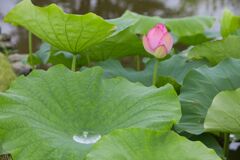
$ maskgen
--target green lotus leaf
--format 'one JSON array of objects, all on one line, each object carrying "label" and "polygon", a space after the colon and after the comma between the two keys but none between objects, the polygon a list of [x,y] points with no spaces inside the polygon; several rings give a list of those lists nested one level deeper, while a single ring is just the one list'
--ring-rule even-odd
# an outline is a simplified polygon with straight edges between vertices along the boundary
[{"label": "green lotus leaf", "polygon": [[183,85],[181,89],[180,98],[182,109],[183,115],[177,128],[194,134],[200,134],[204,131],[203,124],[208,110],[214,98],[219,92],[227,90],[232,90],[236,89],[240,87],[240,71],[239,73],[240,67],[240,60],[236,59],[227,59],[212,68],[205,66],[200,67],[189,72],[186,76],[184,80]]},{"label": "green lotus leaf", "polygon": [[238,30],[240,29],[240,16],[235,16],[230,10],[226,9],[225,8],[224,12],[221,22],[221,33],[223,37],[227,37],[228,35],[233,34]]},{"label": "green lotus leaf", "polygon": [[137,23],[139,19],[134,17],[130,17],[127,19],[123,16],[119,18],[111,19],[107,20],[108,22],[117,26],[117,30],[110,36],[118,35],[117,34],[125,30],[131,26],[132,26]]},{"label": "green lotus leaf", "polygon": [[122,17],[126,19],[131,19],[133,18],[138,19],[137,23],[132,26],[131,29],[134,33],[139,34],[146,34],[152,27],[158,23],[164,23],[164,19],[161,18],[157,16],[151,17],[153,16],[146,16],[135,13],[130,11],[126,11],[123,15]]},{"label": "green lotus leaf", "polygon": [[81,53],[82,50],[102,41],[107,38],[111,34],[115,27],[115,25],[109,23],[100,17],[92,13],[89,13],[85,15],[66,14],[59,7],[54,4],[52,4],[46,7],[40,7],[34,6],[30,0],[24,0],[15,6],[7,15],[4,19],[6,23],[7,22],[22,26],[28,30],[33,33],[38,37],[52,45],[62,50],[77,54]]},{"label": "green lotus leaf", "polygon": [[206,58],[212,65],[216,65],[217,64],[223,60],[227,58],[238,58],[239,60],[240,56],[239,52],[240,50],[240,44],[239,46],[240,41],[240,37],[238,36],[230,36],[225,39],[211,42],[207,42],[196,46],[192,48],[189,52],[189,58],[200,59]]},{"label": "green lotus leaf", "polygon": [[126,18],[122,16],[122,17],[114,19],[110,19],[106,21],[116,25],[117,26],[117,30],[109,37],[100,43],[99,43],[88,48],[83,51],[81,57],[78,62],[79,65],[85,65],[89,63],[89,61],[94,62],[102,61],[111,58],[121,58],[127,56],[141,55],[145,55],[145,56],[149,55],[145,50],[143,46],[142,41],[136,34],[129,31],[129,28],[138,22],[139,19],[134,17],[129,17],[127,20]]},{"label": "green lotus leaf", "polygon": [[[127,18],[126,19],[134,17],[139,19],[139,21],[131,27],[131,28],[134,33],[141,34],[146,34],[152,27],[158,23],[164,23],[178,39],[181,42],[185,44],[196,44],[201,43],[207,41],[213,37],[205,33],[207,29],[211,28],[216,20],[212,17],[204,16],[198,16],[179,18],[165,19],[158,17],[143,16],[133,12],[128,11],[124,13],[123,17]],[[196,41],[196,36],[198,39],[198,41]]]},{"label": "green lotus leaf", "polygon": [[205,32],[205,34],[201,33],[191,36],[188,36],[180,37],[178,41],[182,44],[187,45],[196,45],[212,40],[218,38],[216,37],[220,37],[220,33],[216,32]]},{"label": "green lotus leaf", "polygon": [[239,134],[240,132],[240,89],[235,90],[237,91],[223,91],[216,95],[207,113],[207,115],[204,123],[204,127],[206,131],[220,132],[229,133],[234,133]]},{"label": "green lotus leaf", "polygon": [[50,68],[48,71],[34,71],[27,77],[19,77],[6,93],[0,93],[0,136],[4,153],[12,153],[13,159],[24,160],[22,159],[35,160],[55,159],[64,160],[68,159],[75,160],[83,159],[94,143],[104,135],[115,129],[133,127],[160,129],[169,130],[172,126],[178,122],[181,116],[181,107],[177,96],[172,86],[168,85],[161,88],[150,87],[146,87],[138,83],[132,83],[122,78],[106,79],[103,78],[103,70],[97,67],[80,72],[73,72],[61,65]]},{"label": "green lotus leaf", "polygon": [[[158,84],[163,84],[164,81],[172,82],[174,82],[170,84],[182,85],[184,77],[191,69],[200,67],[201,66],[205,64],[205,62],[203,61],[192,61],[181,55],[175,55],[170,58],[159,63],[158,72],[159,80]],[[124,68],[120,63],[119,61],[115,60],[108,60],[103,62],[99,62],[98,65],[102,67],[104,70],[106,76],[109,77],[115,77],[119,76],[124,77],[133,82],[140,82],[145,85],[147,86],[151,86],[152,84],[152,77],[154,65],[155,62],[152,58],[146,65],[145,69],[141,71],[137,71],[133,69],[128,68]]]},{"label": "green lotus leaf", "polygon": [[166,24],[174,34],[175,36],[180,37],[186,37],[201,34],[205,33],[206,30],[211,28],[213,25],[215,21],[215,18],[207,16],[194,16],[190,17],[178,18],[166,19]]},{"label": "green lotus leaf", "polygon": [[91,47],[83,51],[83,52],[82,56],[80,60],[80,64],[87,64],[88,58],[89,58],[91,62],[96,62],[105,60],[111,58],[120,58],[128,56],[133,56],[137,55],[144,56],[151,56],[145,50],[142,43],[141,39],[137,37],[135,33],[130,32],[129,29],[127,29],[114,36],[111,37],[102,42]]},{"label": "green lotus leaf", "polygon": [[[50,55],[48,63],[52,64],[53,65],[63,64],[65,66],[69,68],[71,68],[72,64],[73,55],[69,52],[65,51],[60,51],[56,52],[52,52],[50,54],[52,55]],[[81,57],[81,56],[78,55],[76,58],[76,67],[80,66],[79,65],[79,61]]]},{"label": "green lotus leaf", "polygon": [[[121,18],[107,20],[111,23],[117,25],[117,30],[112,35],[101,42],[85,49],[81,53],[81,58],[77,60],[77,65],[84,65],[88,64],[89,59],[92,62],[102,61],[111,58],[120,58],[125,56],[142,55],[146,56],[150,55],[144,50],[141,39],[137,37],[137,35],[129,31],[129,27],[135,24],[139,20],[135,18],[131,18],[127,19],[120,17]],[[57,64],[61,63],[68,67],[71,67],[72,60],[72,56],[68,54],[64,51],[57,49],[52,50],[50,45],[43,43],[43,44],[34,56],[37,60],[35,64],[44,64],[48,63]]]},{"label": "green lotus leaf", "polygon": [[13,72],[12,68],[7,59],[4,55],[0,53],[0,92],[3,91],[4,91],[8,88],[10,84],[16,77],[15,73]]},{"label": "green lotus leaf", "polygon": [[51,52],[51,46],[47,43],[42,43],[38,50],[32,55],[32,59],[29,55],[28,58],[28,60],[27,58],[29,64],[35,65],[42,64],[47,64],[49,60]]},{"label": "green lotus leaf", "polygon": [[190,136],[187,136],[188,139],[194,141],[199,141],[206,145],[207,147],[215,150],[215,151],[218,155],[220,157],[223,159],[225,159],[224,152],[222,147],[219,143],[219,141],[218,137],[215,136],[210,133],[204,133],[200,135],[194,135],[190,134]]},{"label": "green lotus leaf", "polygon": [[194,160],[221,160],[217,155],[214,150],[208,148],[200,142],[193,142],[185,138],[180,136],[174,132],[170,131],[166,132],[160,131],[156,131],[145,129],[131,129],[125,129],[114,131],[108,135],[104,136],[97,144],[96,143],[90,153],[87,155],[86,160],[148,160]]},{"label": "green lotus leaf", "polygon": [[[77,65],[80,66],[88,64],[88,61],[95,62],[102,61],[111,58],[121,58],[126,56],[130,56],[139,55],[146,56],[150,55],[144,50],[141,40],[134,34],[129,32],[129,30],[125,30],[118,34],[109,38],[108,38],[102,42],[87,49],[82,52],[81,56],[77,60]],[[35,59],[38,60],[34,63],[37,64],[44,64],[48,63],[55,64],[63,64],[68,67],[71,67],[72,60],[72,56],[71,53],[65,51],[57,50],[52,50],[50,45],[44,43],[41,47],[34,55]]]},{"label": "green lotus leaf", "polygon": [[135,17],[130,17],[127,19],[122,16],[123,17],[108,20],[108,23],[109,22],[116,25],[117,27],[117,31],[109,37],[103,41],[84,50],[83,49],[82,55],[78,63],[81,65],[85,65],[89,63],[89,61],[94,62],[102,61],[111,58],[121,58],[127,56],[142,55],[147,56],[149,55],[145,50],[143,46],[142,41],[135,33],[130,32],[129,28],[137,23],[139,19]]},{"label": "green lotus leaf", "polygon": [[[73,56],[70,52],[65,51],[61,51],[58,49],[53,47],[47,43],[43,43],[38,51],[33,54],[33,63],[34,65],[43,64],[51,64],[53,65],[62,64],[67,67],[71,69]],[[79,55],[77,55],[77,65],[79,65],[79,60],[81,56]],[[30,64],[30,57],[28,57],[28,61]]]},{"label": "green lotus leaf", "polygon": [[[88,64],[88,61],[95,62],[102,61],[111,58],[121,58],[127,56],[133,56],[138,55],[145,56],[149,56],[149,55],[145,50],[143,47],[142,41],[133,33],[130,32],[129,29],[125,29],[127,30],[122,31],[116,35],[110,37],[106,39],[102,42],[98,44],[94,45],[89,48],[86,49],[81,52],[81,56],[77,61],[77,65],[80,65],[79,66]],[[52,49],[51,51],[51,46],[49,45],[44,44],[34,56],[35,56],[42,61],[38,61],[38,63],[46,63],[45,59],[46,59],[48,63],[57,64],[61,63],[65,65],[66,66],[71,67],[72,58],[71,54],[68,56],[66,56],[66,52],[62,51],[58,49],[53,51]]]}]

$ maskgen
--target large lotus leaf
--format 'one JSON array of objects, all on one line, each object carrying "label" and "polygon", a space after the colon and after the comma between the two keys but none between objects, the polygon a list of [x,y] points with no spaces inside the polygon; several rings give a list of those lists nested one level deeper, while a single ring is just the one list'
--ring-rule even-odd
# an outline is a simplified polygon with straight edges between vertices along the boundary
[{"label": "large lotus leaf", "polygon": [[202,43],[210,40],[218,36],[216,33],[208,31],[213,25],[215,21],[216,20],[212,17],[206,16],[194,16],[190,17],[178,18],[166,19],[165,22],[166,26],[170,29],[174,36],[178,38],[178,42],[183,44],[190,45],[194,45]]},{"label": "large lotus leaf", "polygon": [[207,61],[194,61],[190,60],[186,57],[181,55],[175,55],[170,58],[170,59],[160,62],[159,67],[159,72],[158,70],[159,75],[161,75],[165,76],[170,77],[176,80],[176,82],[180,84],[181,86],[183,83],[183,81],[186,75],[191,69],[200,67],[201,66],[207,63],[205,62]]},{"label": "large lotus leaf", "polygon": [[215,150],[215,151],[218,155],[220,157],[223,159],[225,159],[224,152],[222,147],[219,143],[217,138],[211,134],[209,133],[204,133],[200,135],[194,135],[190,134],[190,136],[187,136],[188,139],[194,141],[199,141],[206,145],[207,147]]},{"label": "large lotus leaf", "polygon": [[122,78],[106,79],[103,78],[103,70],[97,67],[80,72],[73,72],[61,65],[50,68],[48,71],[34,71],[27,77],[19,77],[9,90],[5,93],[0,94],[0,136],[2,140],[2,148],[5,153],[11,153],[14,159],[23,160],[24,159],[32,160],[59,159],[64,160],[68,159],[75,160],[83,159],[85,155],[91,148],[92,144],[104,135],[115,129],[133,127],[160,129],[164,129],[169,130],[173,124],[177,123],[181,115],[181,107],[177,96],[172,86],[168,85],[161,88],[150,87],[146,87],[138,83],[132,83]]},{"label": "large lotus leaf", "polygon": [[43,40],[56,47],[62,50],[68,51],[77,54],[81,53],[82,50],[102,41],[110,35],[114,29],[116,25],[111,24],[104,20],[100,17],[92,13],[84,15],[80,15],[68,14],[64,13],[59,7],[54,4],[50,5],[46,7],[40,7],[34,6],[30,0],[24,0],[15,6],[7,15],[4,20],[11,23],[22,26],[30,31]]},{"label": "large lotus leaf", "polygon": [[4,55],[0,53],[0,92],[6,90],[8,88],[10,84],[16,77],[15,73],[13,72],[12,68],[7,59]]},{"label": "large lotus leaf", "polygon": [[123,17],[112,19],[107,20],[108,22],[117,26],[117,30],[110,36],[118,35],[117,34],[123,31],[131,26],[132,26],[138,22],[139,20],[140,19],[133,17],[129,17],[127,20],[126,18],[122,16]]},{"label": "large lotus leaf", "polygon": [[[141,71],[137,71],[133,69],[128,68],[124,68],[120,63],[119,61],[115,60],[108,60],[103,62],[99,62],[98,65],[104,68],[105,74],[108,77],[115,77],[119,76],[124,77],[133,82],[140,82],[145,85],[147,86],[151,86],[152,84],[152,77],[155,60],[150,60],[146,65],[145,69]],[[191,69],[196,68],[206,63],[203,61],[192,61],[181,55],[175,55],[170,58],[159,63],[158,71],[159,81],[165,77],[173,80],[180,85],[182,85],[183,80],[185,76]]]},{"label": "large lotus leaf", "polygon": [[214,150],[208,148],[200,142],[193,142],[171,131],[166,132],[149,130],[149,129],[134,129],[124,129],[115,131],[104,137],[96,144],[88,155],[87,154],[86,160],[221,160],[217,155]]},{"label": "large lotus leaf", "polygon": [[[139,55],[146,56],[150,56],[145,50],[143,47],[142,42],[134,33],[129,32],[129,30],[125,30],[114,36],[108,38],[102,42],[96,45],[94,45],[87,49],[82,52],[81,56],[77,61],[77,65],[82,66],[80,65],[85,65],[89,62],[87,61],[95,62],[102,61],[111,58],[122,58],[120,57]],[[72,55],[66,52],[58,50],[51,50],[51,46],[46,44],[45,43],[35,55],[34,55],[38,61],[36,61],[36,64],[45,63],[60,64],[58,63],[63,64],[66,66],[71,67],[72,57]]]},{"label": "large lotus leaf", "polygon": [[214,99],[211,106],[208,111],[204,124],[204,127],[206,131],[222,132],[229,133],[240,133],[240,89],[239,89],[235,91],[224,91],[219,93]]},{"label": "large lotus leaf", "polygon": [[[201,16],[187,17],[181,18],[165,19],[158,17],[153,17],[140,15],[133,12],[128,11],[124,13],[123,17],[127,18],[126,19],[134,17],[139,19],[139,20],[136,24],[131,27],[134,33],[141,34],[146,34],[148,31],[150,29],[155,25],[158,23],[164,23],[179,40],[181,42],[188,44],[195,44],[203,42],[209,40],[211,36],[209,38],[207,34],[205,34],[206,30],[212,27],[215,21],[213,17]],[[196,36],[198,39],[198,41],[196,41]]]},{"label": "large lotus leaf", "polygon": [[205,32],[205,34],[202,33],[194,35],[195,36],[190,36],[180,37],[178,41],[182,44],[187,45],[197,45],[202,43],[205,42],[209,41],[218,37],[220,37],[220,33],[216,32],[214,32],[210,31],[212,32]]},{"label": "large lotus leaf", "polygon": [[240,58],[240,37],[238,36],[230,36],[226,38],[226,39],[214,41],[212,42],[210,41],[196,46],[192,48],[189,52],[189,58],[200,59],[204,58],[208,60],[211,64],[215,65],[220,62],[226,58],[232,57],[233,58]]},{"label": "large lotus leaf", "polygon": [[137,23],[139,19],[135,17],[129,17],[127,20],[126,18],[122,16],[122,17],[114,19],[110,19],[106,21],[116,25],[117,26],[117,30],[109,37],[102,42],[92,46],[84,50],[83,49],[82,55],[78,63],[81,65],[86,65],[89,61],[93,62],[102,61],[111,58],[119,58],[127,56],[141,55],[145,55],[145,56],[149,55],[145,50],[143,46],[142,41],[137,35],[129,31],[129,27],[130,27]]},{"label": "large lotus leaf", "polygon": [[[120,16],[120,18],[107,20],[117,26],[117,31],[109,37],[104,40],[104,41],[90,47],[86,49],[81,52],[81,58],[77,60],[77,65],[86,65],[90,59],[90,61],[102,61],[111,58],[120,58],[125,56],[142,55],[146,56],[150,55],[144,50],[141,39],[137,37],[137,35],[131,32],[130,32],[128,28],[136,23],[139,19],[133,18],[126,19]],[[61,63],[71,68],[72,56],[63,51],[59,50],[59,49],[52,51],[51,46],[44,43],[41,48],[37,51],[35,55],[36,63],[37,64],[43,63],[44,64],[48,63],[57,64]]]},{"label": "large lotus leaf", "polygon": [[115,36],[109,38],[102,42],[87,49],[83,51],[82,57],[80,63],[82,64],[86,64],[88,58],[92,61],[102,61],[111,58],[121,58],[121,57],[138,55],[147,56],[151,56],[145,50],[142,43],[141,39],[136,36],[137,35],[133,33],[128,30],[125,30]]},{"label": "large lotus leaf", "polygon": [[[115,60],[109,60],[96,64],[102,67],[104,69],[105,77],[109,78],[116,77],[123,77],[127,79],[132,82],[139,82],[145,85],[146,86],[150,86],[152,85],[153,69],[154,64],[154,60],[152,60],[147,64],[146,68],[142,71],[136,71],[135,69],[129,68],[124,68],[119,61]],[[174,86],[175,90],[179,92],[180,84],[177,83],[175,79],[168,74],[166,75],[158,74],[158,78],[157,81],[156,86],[159,87],[166,85],[168,83]],[[159,69],[160,73],[162,71],[162,67],[160,71]]]},{"label": "large lotus leaf", "polygon": [[132,26],[131,28],[134,33],[139,34],[146,34],[149,30],[150,29],[155,25],[158,23],[164,23],[164,19],[161,18],[157,16],[151,17],[153,16],[146,16],[135,13],[130,11],[126,11],[123,15],[122,17],[126,19],[131,19],[133,18],[138,19],[137,23]]},{"label": "large lotus leaf", "polygon": [[204,121],[208,110],[215,96],[220,92],[226,90],[231,90],[236,89],[240,87],[240,71],[239,73],[240,67],[240,60],[234,59],[227,59],[222,62],[216,66],[212,68],[205,66],[200,67],[189,72],[186,76],[184,80],[180,95],[180,100],[181,102],[183,115],[177,128],[182,128],[181,129],[194,134],[199,134],[204,131],[203,126]]},{"label": "large lotus leaf", "polygon": [[178,37],[184,37],[196,35],[200,34],[205,33],[206,30],[211,28],[213,25],[215,20],[213,17],[205,16],[193,16],[193,17],[175,18],[170,19],[166,19],[166,24],[174,34],[175,35]]},{"label": "large lotus leaf", "polygon": [[230,10],[226,9],[224,10],[224,14],[221,21],[221,33],[223,37],[227,37],[229,35],[234,33],[238,30],[240,29],[240,16],[235,16]]}]

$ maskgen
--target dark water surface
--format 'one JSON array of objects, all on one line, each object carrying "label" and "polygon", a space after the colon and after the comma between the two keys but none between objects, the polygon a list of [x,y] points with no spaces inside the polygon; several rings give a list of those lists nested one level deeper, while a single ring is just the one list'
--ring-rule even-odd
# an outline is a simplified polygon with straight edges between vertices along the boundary
[{"label": "dark water surface", "polygon": [[[66,12],[73,13],[83,14],[91,11],[105,18],[115,18],[121,16],[125,10],[129,10],[137,12],[141,14],[148,15],[152,15],[164,17],[180,17],[196,15],[208,15],[216,17],[218,19],[220,19],[224,8],[228,8],[240,15],[240,0],[31,0],[37,5],[43,6],[51,3],[55,3],[62,7]],[[2,29],[2,33],[7,33],[12,35],[12,41],[16,46],[19,52],[23,53],[27,52],[27,35],[25,30],[11,26],[2,22],[3,17],[15,4],[19,2],[19,0],[0,0],[0,24]],[[40,41],[34,38],[34,49],[38,48]],[[218,30],[219,26],[217,24],[214,29]]]},{"label": "dark water surface", "polygon": [[[32,0],[37,5],[43,6],[51,3],[55,3],[62,7],[66,12],[70,13],[74,13],[83,14],[89,12],[93,12],[105,18],[115,18],[121,16],[125,10],[130,10],[141,14],[153,16],[158,16],[170,18],[197,15],[207,15],[216,17],[217,20],[219,20],[225,7],[228,8],[234,12],[235,14],[240,15],[240,0]],[[4,33],[10,34],[12,38],[12,42],[16,47],[20,53],[26,53],[28,49],[27,42],[27,33],[24,29],[11,26],[2,22],[2,19],[7,13],[14,5],[20,1],[18,0],[0,0],[0,20],[1,32]],[[232,152],[232,155],[231,160],[240,160],[240,147],[237,152]],[[34,48],[35,50],[40,46],[40,41],[36,38],[34,38]],[[219,24],[214,26],[214,30],[219,30]]]}]

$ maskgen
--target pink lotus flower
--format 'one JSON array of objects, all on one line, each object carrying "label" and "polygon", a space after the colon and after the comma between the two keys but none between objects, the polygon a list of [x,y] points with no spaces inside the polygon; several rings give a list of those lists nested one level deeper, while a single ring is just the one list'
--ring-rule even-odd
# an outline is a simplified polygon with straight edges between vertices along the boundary
[{"label": "pink lotus flower", "polygon": [[149,31],[148,34],[143,37],[143,44],[146,51],[153,55],[157,58],[162,58],[164,57],[170,52],[173,45],[173,39],[171,35],[167,30],[165,26],[166,25],[159,23],[161,24],[158,24]]}]

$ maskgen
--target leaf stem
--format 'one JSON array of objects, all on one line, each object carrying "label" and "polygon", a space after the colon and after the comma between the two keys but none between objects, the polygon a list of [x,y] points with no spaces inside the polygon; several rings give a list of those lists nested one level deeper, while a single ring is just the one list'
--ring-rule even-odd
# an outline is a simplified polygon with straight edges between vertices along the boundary
[{"label": "leaf stem", "polygon": [[139,71],[141,70],[141,61],[140,63],[141,59],[140,61],[140,56],[136,56],[136,70]]},{"label": "leaf stem", "polygon": [[90,61],[90,57],[87,53],[86,57],[87,59],[87,65],[90,66],[91,60]]},{"label": "leaf stem", "polygon": [[153,75],[152,84],[152,85],[156,86],[158,73],[158,68],[159,62],[157,58],[154,65]]},{"label": "leaf stem", "polygon": [[77,55],[74,54],[73,57],[72,61],[72,65],[71,70],[75,72],[76,70],[76,65]]},{"label": "leaf stem", "polygon": [[29,30],[28,35],[28,40],[29,54],[30,66],[31,64],[32,69],[34,69],[33,60],[33,56],[32,43],[32,34]]},{"label": "leaf stem", "polygon": [[229,152],[229,146],[230,140],[229,135],[231,134],[227,133],[224,133],[224,154],[226,158],[226,160],[228,160]]}]

